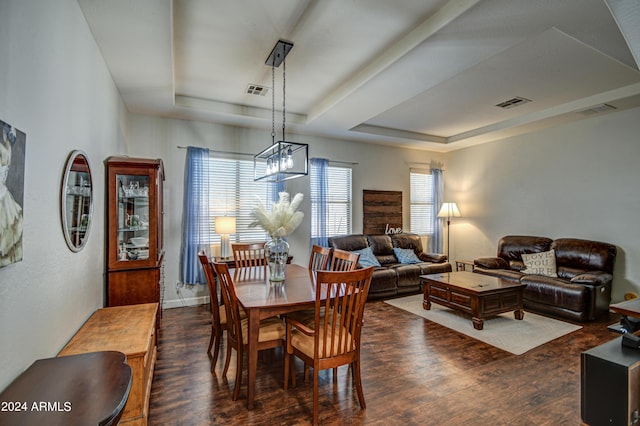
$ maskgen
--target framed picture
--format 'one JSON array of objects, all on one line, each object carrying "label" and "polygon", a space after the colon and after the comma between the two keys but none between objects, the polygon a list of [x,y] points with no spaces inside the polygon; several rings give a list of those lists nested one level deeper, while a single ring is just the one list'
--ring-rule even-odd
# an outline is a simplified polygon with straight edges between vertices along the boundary
[{"label": "framed picture", "polygon": [[23,254],[22,246],[23,242],[23,218],[24,184],[25,154],[26,135],[14,127],[0,120],[1,135],[0,140],[0,268],[22,260]]},{"label": "framed picture", "polygon": [[363,190],[363,234],[377,235],[402,232],[403,221],[402,212],[402,191],[389,191]]}]

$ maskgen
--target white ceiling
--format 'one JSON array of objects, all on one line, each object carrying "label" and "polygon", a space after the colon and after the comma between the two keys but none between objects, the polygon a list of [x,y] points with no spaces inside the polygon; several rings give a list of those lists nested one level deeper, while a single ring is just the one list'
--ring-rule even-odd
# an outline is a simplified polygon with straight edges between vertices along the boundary
[{"label": "white ceiling", "polygon": [[[305,134],[444,152],[591,116],[591,108],[605,103],[619,110],[640,106],[640,72],[631,52],[604,0],[172,0],[78,0],[126,106],[131,112],[263,128],[268,141],[272,122],[271,91],[265,97],[245,93],[249,83],[271,87],[271,67],[264,63],[279,38],[295,44],[286,59],[286,115],[287,139],[303,143]],[[277,140],[281,138],[282,67],[276,68],[275,92]],[[532,101],[511,109],[498,108],[495,104],[519,96]]]}]

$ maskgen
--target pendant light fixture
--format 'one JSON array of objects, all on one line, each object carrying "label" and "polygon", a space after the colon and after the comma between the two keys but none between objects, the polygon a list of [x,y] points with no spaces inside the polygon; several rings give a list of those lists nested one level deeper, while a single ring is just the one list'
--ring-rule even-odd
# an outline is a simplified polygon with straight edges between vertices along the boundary
[{"label": "pendant light fixture", "polygon": [[[278,182],[308,175],[308,145],[289,141],[285,139],[286,117],[286,63],[285,58],[293,47],[293,43],[282,40],[278,40],[264,64],[272,67],[272,114],[271,145],[254,156],[254,181],[263,180],[271,182]],[[282,115],[282,140],[275,142],[275,68],[283,64]]]}]

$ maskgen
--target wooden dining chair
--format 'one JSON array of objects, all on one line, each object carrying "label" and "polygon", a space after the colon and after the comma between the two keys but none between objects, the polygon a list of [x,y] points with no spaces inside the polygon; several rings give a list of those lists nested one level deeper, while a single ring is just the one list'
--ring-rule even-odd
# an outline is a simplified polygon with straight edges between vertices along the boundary
[{"label": "wooden dining chair", "polygon": [[360,405],[364,410],[366,406],[362,385],[360,365],[361,334],[365,304],[369,290],[374,267],[345,272],[327,271],[317,271],[316,287],[315,316],[313,324],[303,324],[290,317],[286,317],[286,350],[284,362],[284,387],[286,391],[288,385],[290,371],[292,388],[296,385],[295,364],[291,362],[291,355],[294,355],[313,368],[313,425],[318,424],[319,410],[318,383],[319,385],[319,370],[330,369],[347,364],[351,367],[352,377]]},{"label": "wooden dining chair", "polygon": [[330,258],[332,251],[332,249],[328,247],[324,247],[313,244],[308,266],[309,270],[313,271],[320,270],[327,270],[329,263]]},{"label": "wooden dining chair", "polygon": [[360,255],[361,254],[338,249],[333,249],[332,254],[331,264],[328,270],[335,271],[351,271],[356,269]]},{"label": "wooden dining chair", "polygon": [[257,243],[231,243],[236,268],[241,268],[265,265],[264,241]]},{"label": "wooden dining chair", "polygon": [[217,284],[215,277],[215,273],[211,264],[207,256],[204,251],[199,251],[198,257],[204,271],[207,282],[210,295],[210,307],[212,319],[211,335],[208,348],[207,353],[211,355],[211,349],[215,344],[214,353],[212,356],[211,371],[214,371],[219,353],[219,348],[222,336],[227,327],[227,323],[225,307],[220,305],[218,297]]},{"label": "wooden dining chair", "polygon": [[[221,293],[227,316],[227,350],[223,377],[227,374],[232,349],[236,349],[236,379],[234,387],[233,400],[237,400],[241,386],[244,354],[247,348],[248,336],[248,319],[240,317],[240,306],[237,298],[233,281],[229,273],[228,266],[224,263],[213,262],[213,267],[221,286]],[[285,327],[283,321],[275,316],[260,321],[258,344],[258,350],[269,349],[284,345],[285,333]]]}]

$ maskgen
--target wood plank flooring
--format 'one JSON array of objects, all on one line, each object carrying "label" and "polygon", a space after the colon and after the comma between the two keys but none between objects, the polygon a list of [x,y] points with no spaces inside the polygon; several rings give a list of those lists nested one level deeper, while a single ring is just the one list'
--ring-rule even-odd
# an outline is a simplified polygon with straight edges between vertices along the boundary
[{"label": "wood plank flooring", "polygon": [[[367,409],[361,410],[346,367],[340,367],[335,383],[331,369],[320,373],[320,424],[389,425],[580,425],[580,352],[617,337],[605,328],[620,319],[613,313],[595,322],[584,324],[584,328],[519,356],[513,355],[379,301],[373,301],[366,304],[362,354],[362,376]],[[303,383],[302,365],[297,360],[298,384],[295,389],[283,390],[283,361],[281,347],[259,359],[255,408],[249,412],[246,407],[246,361],[239,401],[231,401],[235,375],[235,352],[227,377],[222,377],[225,347],[223,342],[214,375],[210,371],[210,360],[206,352],[210,331],[210,317],[207,305],[164,310],[159,336],[158,355],[151,395],[149,421],[150,425],[223,425],[227,424],[278,425],[309,424],[312,410],[312,383]]]}]

